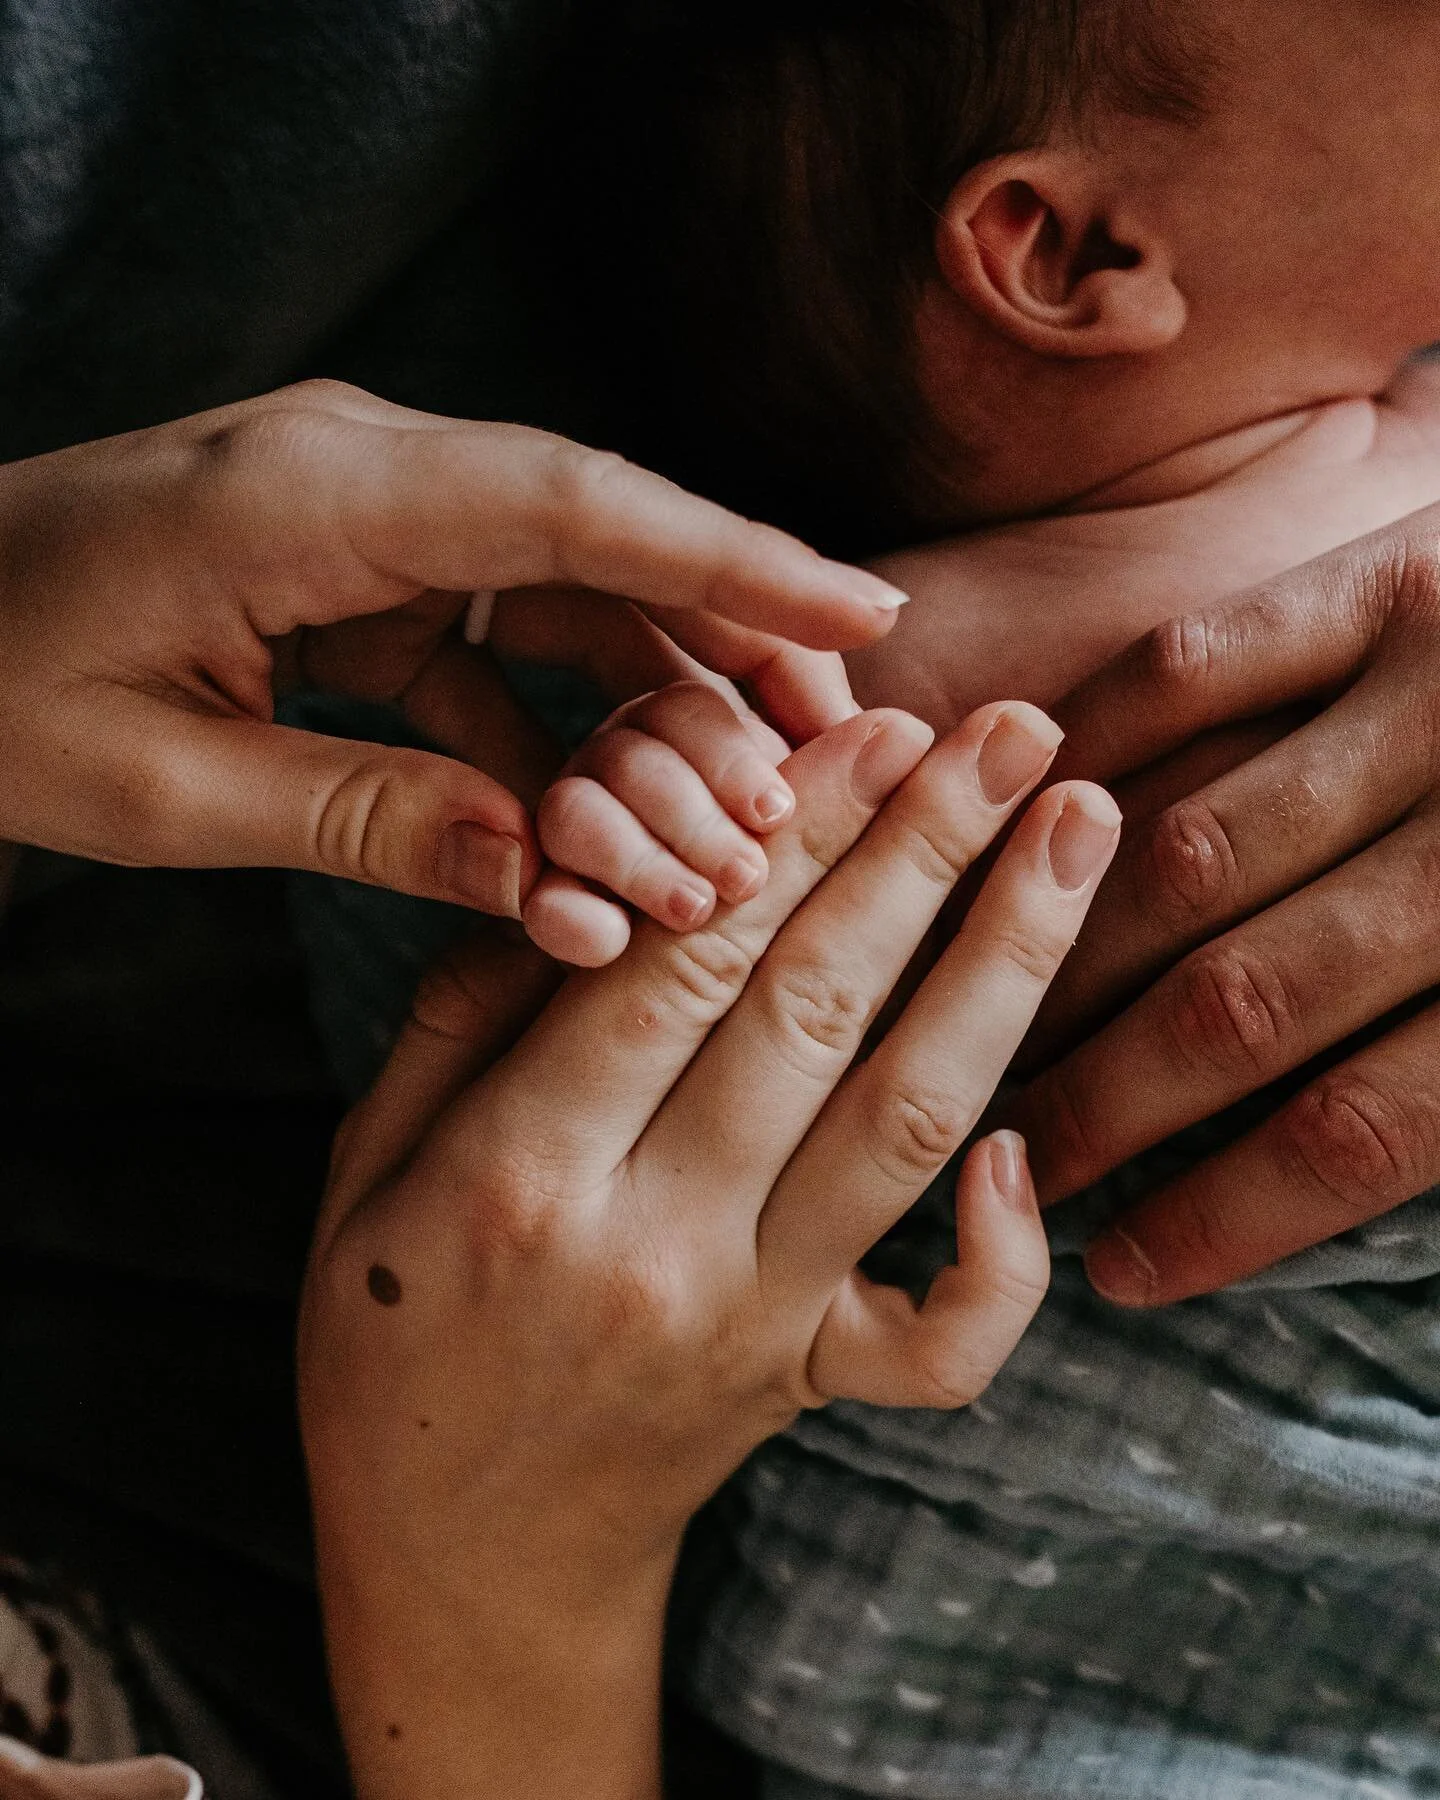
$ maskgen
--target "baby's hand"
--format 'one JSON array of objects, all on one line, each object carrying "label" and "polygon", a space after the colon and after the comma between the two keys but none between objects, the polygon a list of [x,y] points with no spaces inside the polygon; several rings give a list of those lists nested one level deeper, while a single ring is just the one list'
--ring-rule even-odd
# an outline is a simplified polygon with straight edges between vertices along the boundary
[{"label": "baby's hand", "polygon": [[699,679],[673,683],[623,708],[583,746],[541,800],[537,815],[540,844],[551,864],[526,903],[523,922],[535,943],[562,961],[595,968],[615,960],[629,940],[629,920],[624,910],[585,884],[592,883],[670,929],[689,932],[705,924],[719,904],[738,904],[757,894],[769,875],[761,839],[789,819],[795,795],[776,769],[791,754],[786,741],[738,701]]}]

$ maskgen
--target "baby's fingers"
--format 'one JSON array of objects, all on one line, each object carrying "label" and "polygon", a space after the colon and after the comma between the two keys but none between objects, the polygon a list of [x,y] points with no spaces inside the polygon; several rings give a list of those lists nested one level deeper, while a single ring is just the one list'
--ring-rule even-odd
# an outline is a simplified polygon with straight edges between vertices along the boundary
[{"label": "baby's fingers", "polygon": [[922,1305],[917,1306],[903,1290],[875,1285],[856,1270],[838,1292],[816,1339],[810,1367],[810,1382],[823,1399],[847,1398],[877,1405],[945,1410],[967,1406],[983,1394],[1026,1332],[1049,1286],[1049,1253],[1023,1140],[1003,1132],[973,1148],[963,1167],[957,1197],[958,1262],[939,1273]]},{"label": "baby's fingers", "polygon": [[788,745],[758,719],[742,717],[719,690],[700,681],[676,682],[637,701],[620,713],[618,721],[667,745],[688,763],[727,815],[746,830],[769,833],[783,823],[794,810],[794,794],[775,766],[789,755]]},{"label": "baby's fingers", "polygon": [[[668,849],[609,787],[589,777],[572,775],[561,779],[543,796],[537,816],[538,835],[546,857],[560,869],[595,883],[672,930],[689,931],[704,925],[718,904],[716,886],[690,868]],[[533,908],[526,905],[524,916],[533,936]],[[758,874],[752,882],[752,891],[764,883]]]}]

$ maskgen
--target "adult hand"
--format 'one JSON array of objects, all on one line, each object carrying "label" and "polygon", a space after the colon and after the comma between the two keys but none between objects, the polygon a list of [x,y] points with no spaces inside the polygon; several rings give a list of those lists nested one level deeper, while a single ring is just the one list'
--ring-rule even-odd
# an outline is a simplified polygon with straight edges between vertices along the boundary
[{"label": "adult hand", "polygon": [[843,1395],[896,1406],[958,1407],[980,1392],[1024,1330],[1047,1281],[1046,1247],[1018,1139],[986,1140],[966,1162],[958,1205],[959,1257],[921,1305],[860,1275],[858,1260],[922,1192],[970,1132],[1076,932],[1118,836],[1118,812],[1100,791],[1076,783],[1047,792],[1023,819],[956,939],[897,1025],[851,1073],[868,1028],[957,880],[1044,773],[1059,735],[1033,707],[989,707],[927,756],[928,730],[902,714],[870,714],[840,727],[789,760],[798,812],[772,842],[772,877],[760,895],[686,938],[643,927],[620,963],[571,980],[526,1034],[514,1040],[553,977],[534,960],[479,945],[426,988],[385,1076],[342,1134],[308,1284],[301,1339],[302,1406],[337,1695],[363,1800],[429,1795],[628,1799],[657,1792],[659,1661],[666,1593],[684,1524],[750,1449],[806,1408]]},{"label": "adult hand", "polygon": [[[1066,1043],[1140,993],[1109,1025],[1036,1078],[1009,1116],[1030,1136],[1041,1197],[1058,1199],[1189,1124],[1205,1119],[1428,993],[1440,976],[1440,509],[1346,548],[1227,607],[1178,620],[1148,635],[1059,709],[1070,735],[1062,770],[1107,779],[1147,765],[1121,855],[1043,1018],[1040,1049]],[[1088,1268],[1099,1289],[1122,1304],[1162,1304],[1218,1288],[1390,1210],[1440,1181],[1440,1009],[1424,1003],[1317,1078],[1239,1144],[1153,1195],[1092,1247]],[[1167,768],[1161,759],[1190,739],[1186,761]],[[1202,737],[1238,720],[1238,736]]]},{"label": "adult hand", "polygon": [[[616,459],[531,430],[431,419],[335,384],[309,384],[190,420],[0,468],[0,836],[103,860],[197,866],[272,865],[318,870],[515,916],[539,866],[525,806],[494,779],[450,758],[330,739],[273,725],[275,663],[344,691],[395,701],[446,746],[503,775],[516,761],[514,716],[495,673],[465,645],[460,627],[476,593],[545,587],[533,633],[562,660],[592,662],[624,699],[675,675],[656,631],[621,630],[589,589],[661,607],[666,624],[723,672],[750,678],[783,730],[800,739],[854,711],[832,661],[814,652],[861,644],[884,630],[900,597],[874,577],[827,563],[782,534],[744,522]],[[813,649],[781,646],[777,632]]]}]

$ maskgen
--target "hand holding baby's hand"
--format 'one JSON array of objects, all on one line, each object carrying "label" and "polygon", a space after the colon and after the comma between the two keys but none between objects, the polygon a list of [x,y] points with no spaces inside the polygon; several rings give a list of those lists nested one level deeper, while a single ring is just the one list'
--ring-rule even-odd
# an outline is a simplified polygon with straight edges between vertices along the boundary
[{"label": "hand holding baby's hand", "polygon": [[540,802],[537,820],[541,848],[554,867],[543,875],[523,910],[526,927],[536,944],[561,960],[596,967],[615,960],[629,940],[629,921],[624,911],[586,885],[593,882],[661,924],[684,932],[703,926],[719,904],[739,905],[761,891],[769,868],[760,840],[786,821],[794,809],[794,794],[778,770],[791,748],[726,686],[697,679],[676,682],[623,707],[581,748]]}]

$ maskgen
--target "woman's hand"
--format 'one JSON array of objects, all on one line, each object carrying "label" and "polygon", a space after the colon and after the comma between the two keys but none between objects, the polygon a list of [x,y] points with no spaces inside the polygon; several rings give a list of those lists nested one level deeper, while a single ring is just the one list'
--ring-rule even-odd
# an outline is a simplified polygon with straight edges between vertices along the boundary
[{"label": "woman's hand", "polygon": [[1018,827],[957,938],[900,1020],[864,1063],[852,1067],[874,1019],[959,878],[1045,773],[1059,735],[1032,707],[990,707],[929,753],[929,731],[900,713],[858,717],[800,751],[786,767],[798,809],[771,842],[771,880],[758,896],[683,938],[647,926],[611,969],[573,978],[516,1042],[554,975],[513,952],[475,947],[427,986],[386,1074],[343,1132],[311,1270],[301,1338],[302,1400],[336,1688],[364,1800],[425,1795],[628,1799],[657,1792],[659,1656],[666,1592],[684,1524],[753,1446],[833,1395],[922,1407],[960,1407],[982,1390],[1026,1327],[1047,1281],[1046,1247],[1018,1139],[987,1140],[967,1161],[958,1204],[959,1256],[922,1304],[865,1280],[856,1264],[924,1190],[970,1133],[1076,932],[1119,835],[1118,811],[1100,791],[1076,783],[1047,792]]},{"label": "woman's hand", "polygon": [[[1122,1008],[1117,1019],[1038,1078],[1009,1117],[1030,1136],[1040,1193],[1049,1200],[1077,1190],[1144,1148],[1256,1091],[1402,1007],[1407,1015],[1320,1076],[1239,1144],[1157,1193],[1092,1247],[1089,1270],[1103,1293],[1126,1305],[1162,1304],[1218,1288],[1385,1213],[1440,1182],[1440,1010],[1424,1001],[1440,973],[1440,509],[1346,548],[1228,607],[1175,621],[1142,640],[1059,709],[1070,735],[1062,770],[1105,780],[1153,764],[1125,805],[1133,829],[1079,947],[1044,1010],[1039,1048],[1062,1046]],[[1186,757],[1168,769],[1160,760],[1190,740]]]},{"label": "woman's hand", "polygon": [[[340,385],[310,384],[190,420],[0,469],[0,837],[111,861],[184,865],[276,865],[318,870],[517,917],[540,864],[525,804],[501,783],[526,760],[525,740],[495,671],[465,644],[462,627],[476,593],[545,587],[529,637],[560,660],[592,664],[622,700],[691,671],[653,629],[590,589],[660,608],[668,630],[712,667],[749,680],[781,730],[798,741],[854,711],[833,659],[814,652],[862,644],[885,629],[900,597],[876,578],[826,563],[782,534],[744,522],[614,458],[523,428],[458,423],[402,410]],[[286,731],[271,723],[277,661],[283,673],[402,706],[419,726],[467,761]],[[506,634],[523,642],[523,596],[505,595]]]}]

